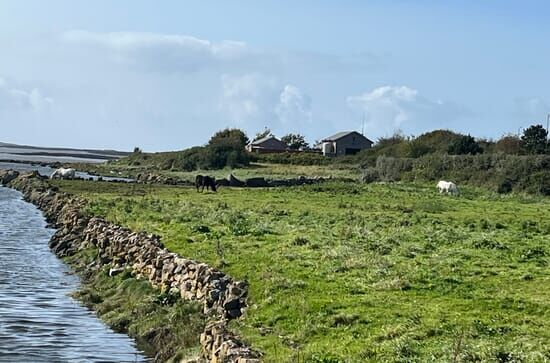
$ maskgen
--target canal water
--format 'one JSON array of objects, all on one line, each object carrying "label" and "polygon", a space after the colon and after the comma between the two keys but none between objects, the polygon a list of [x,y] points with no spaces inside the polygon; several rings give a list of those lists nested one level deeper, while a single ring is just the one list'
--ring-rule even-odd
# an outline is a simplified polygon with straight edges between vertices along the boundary
[{"label": "canal water", "polygon": [[45,227],[46,223],[40,211],[32,205],[23,201],[19,192],[0,186],[0,362],[26,362],[30,363],[53,362],[144,362],[148,360],[136,347],[135,342],[125,335],[116,333],[103,324],[93,313],[71,298],[69,294],[79,288],[79,279],[70,273],[69,269],[48,249],[48,242],[54,231]]}]

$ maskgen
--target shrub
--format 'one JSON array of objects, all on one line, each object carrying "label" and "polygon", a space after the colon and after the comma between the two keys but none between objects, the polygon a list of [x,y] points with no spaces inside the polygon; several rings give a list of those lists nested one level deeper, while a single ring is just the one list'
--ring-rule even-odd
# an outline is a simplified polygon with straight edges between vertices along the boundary
[{"label": "shrub", "polygon": [[374,182],[379,181],[379,177],[378,170],[375,168],[368,168],[363,171],[362,180],[365,183],[370,183]]},{"label": "shrub", "polygon": [[503,137],[497,141],[494,148],[495,152],[500,152],[508,154],[518,155],[523,153],[522,144],[520,138],[514,135],[508,135]]},{"label": "shrub", "polygon": [[493,188],[500,193],[505,193],[515,190],[546,195],[550,195],[550,155],[509,155],[498,154],[462,155],[452,155],[430,154],[415,159],[407,158],[398,158],[378,157],[375,168],[365,168],[363,178],[366,183],[375,180],[391,181],[405,178],[417,180],[431,181],[443,179],[453,181],[457,183],[466,183]]},{"label": "shrub", "polygon": [[549,196],[550,194],[550,170],[543,170],[545,171],[540,171],[532,174],[530,178],[530,183],[534,189],[534,191],[544,195]]},{"label": "shrub", "polygon": [[442,154],[447,152],[449,145],[455,142],[464,136],[458,133],[448,130],[436,130],[429,132],[425,133],[417,137],[414,141],[416,143],[423,148],[431,151],[428,153],[440,153]]},{"label": "shrub", "polygon": [[509,193],[512,191],[513,187],[512,181],[508,178],[504,178],[499,184],[497,190],[498,193],[503,194]]},{"label": "shrub", "polygon": [[385,181],[399,181],[403,173],[407,172],[412,170],[412,159],[408,158],[379,157],[376,162],[376,169],[378,173],[380,180]]},{"label": "shrub", "polygon": [[479,144],[475,140],[471,135],[465,135],[454,141],[449,145],[448,149],[448,153],[452,155],[464,155],[468,154],[473,155],[479,154],[483,152],[483,150]]},{"label": "shrub", "polygon": [[328,165],[334,162],[334,159],[327,157],[317,153],[305,152],[294,153],[292,152],[286,152],[282,153],[262,154],[257,155],[256,160],[259,162],[271,163],[280,164],[303,165]]}]

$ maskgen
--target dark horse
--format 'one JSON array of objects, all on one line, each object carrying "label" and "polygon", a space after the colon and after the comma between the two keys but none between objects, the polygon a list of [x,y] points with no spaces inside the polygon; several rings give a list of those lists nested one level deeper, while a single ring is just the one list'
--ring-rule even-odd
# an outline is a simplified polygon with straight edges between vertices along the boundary
[{"label": "dark horse", "polygon": [[195,181],[195,188],[196,186],[198,193],[200,187],[200,192],[204,191],[204,187],[206,187],[208,191],[210,189],[215,192],[216,192],[216,184],[215,179],[209,176],[197,175]]}]

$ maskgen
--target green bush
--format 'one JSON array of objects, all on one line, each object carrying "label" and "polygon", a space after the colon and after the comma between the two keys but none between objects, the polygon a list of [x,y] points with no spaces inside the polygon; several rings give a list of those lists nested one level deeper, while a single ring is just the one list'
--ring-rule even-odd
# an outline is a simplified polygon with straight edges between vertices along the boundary
[{"label": "green bush", "polygon": [[259,154],[254,158],[259,162],[279,164],[302,165],[328,165],[334,162],[335,159],[330,158],[322,155],[318,153],[304,152],[286,152],[282,153]]},{"label": "green bush", "polygon": [[504,178],[499,184],[497,190],[498,193],[503,194],[509,193],[511,192],[513,188],[513,184],[511,180],[508,178]]},{"label": "green bush", "polygon": [[133,166],[141,166],[159,170],[192,171],[198,169],[221,169],[228,166],[233,167],[248,165],[251,159],[250,155],[246,152],[245,147],[248,139],[244,133],[237,129],[226,129],[215,133],[206,146],[199,146],[175,152],[163,152],[148,154],[141,152],[135,152],[125,158],[119,160],[117,163]]},{"label": "green bush", "polygon": [[380,180],[385,181],[397,181],[401,180],[403,173],[408,172],[412,170],[413,163],[413,159],[407,158],[380,157],[379,157],[376,163],[376,167]]},{"label": "green bush", "polygon": [[452,155],[468,155],[466,154],[474,155],[478,154],[483,153],[483,150],[479,144],[475,140],[472,136],[466,135],[454,141],[449,145],[448,149],[448,153]]},{"label": "green bush", "polygon": [[378,180],[385,181],[396,181],[405,178],[414,180],[433,181],[444,179],[459,183],[465,183],[488,187],[500,193],[507,193],[514,190],[546,195],[550,195],[550,155],[517,155],[495,154],[465,155],[452,155],[430,154],[416,159],[406,158],[399,158],[379,157],[376,162],[376,167],[364,168],[363,179],[366,183]]},{"label": "green bush", "polygon": [[362,181],[366,183],[370,183],[375,182],[380,180],[380,177],[377,169],[375,168],[368,168],[363,170]]}]

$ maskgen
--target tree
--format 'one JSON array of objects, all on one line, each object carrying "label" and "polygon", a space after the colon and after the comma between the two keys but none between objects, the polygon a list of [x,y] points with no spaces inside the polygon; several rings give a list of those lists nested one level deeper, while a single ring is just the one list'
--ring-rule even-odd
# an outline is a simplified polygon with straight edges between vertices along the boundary
[{"label": "tree", "polygon": [[478,154],[483,153],[483,149],[481,147],[472,136],[468,135],[464,135],[450,144],[448,149],[448,153],[452,155],[460,155],[469,154],[474,155]]},{"label": "tree", "polygon": [[240,145],[244,149],[247,144],[249,143],[249,139],[244,131],[235,128],[231,129],[228,128],[217,132],[213,135],[209,141],[208,145],[216,144],[222,142],[226,143],[228,140],[236,145]]},{"label": "tree", "polygon": [[133,154],[141,154],[142,152],[142,151],[139,147],[135,146],[137,147],[134,147],[133,152]]},{"label": "tree", "polygon": [[522,144],[523,148],[529,153],[534,154],[544,154],[547,150],[547,146],[548,142],[547,137],[548,136],[547,132],[542,125],[533,125],[528,128],[524,130],[522,137],[521,135]]},{"label": "tree", "polygon": [[254,141],[259,140],[265,137],[270,136],[274,136],[271,131],[272,130],[265,126],[264,131],[258,132],[254,138],[253,142]]},{"label": "tree", "polygon": [[202,161],[203,167],[210,169],[216,169],[223,168],[227,166],[234,167],[240,165],[247,165],[251,159],[245,149],[249,139],[244,132],[238,129],[225,129],[214,134],[205,148]]},{"label": "tree", "polygon": [[281,138],[281,141],[285,143],[290,149],[294,150],[305,149],[309,147],[309,144],[305,141],[305,137],[302,135],[289,133]]}]

